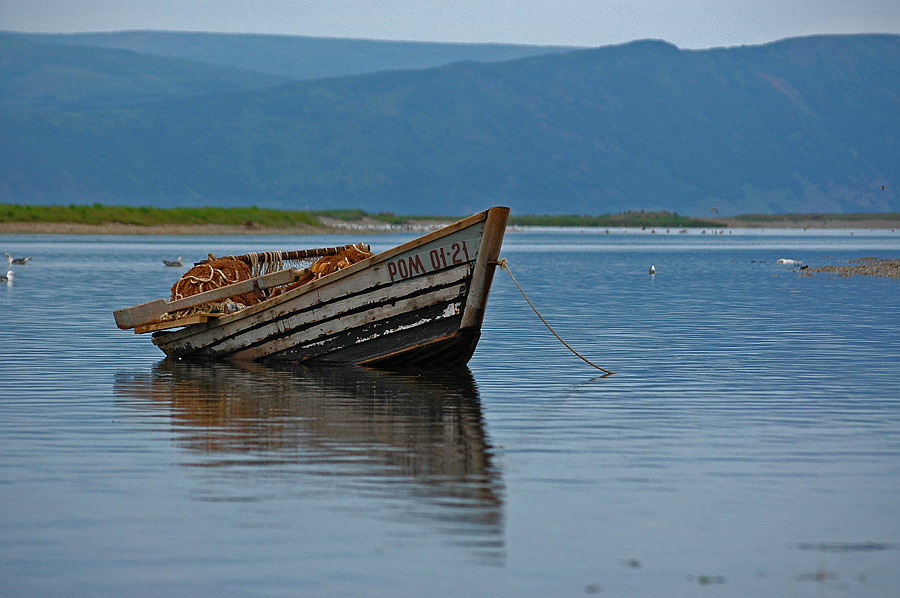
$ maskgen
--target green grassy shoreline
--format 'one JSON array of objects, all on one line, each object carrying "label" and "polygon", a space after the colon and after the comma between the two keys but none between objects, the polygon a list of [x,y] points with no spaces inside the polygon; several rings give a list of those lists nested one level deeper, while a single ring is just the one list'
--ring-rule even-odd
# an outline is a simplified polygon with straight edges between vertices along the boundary
[{"label": "green grassy shoreline", "polygon": [[[8,231],[17,225],[75,226],[83,228],[121,226],[133,228],[210,227],[238,228],[256,232],[267,229],[293,229],[326,230],[347,225],[376,226],[380,224],[413,225],[420,223],[453,221],[463,216],[405,216],[388,213],[371,214],[357,209],[302,211],[267,209],[254,207],[232,208],[207,207],[169,208],[110,206],[101,204],[56,206],[11,204],[0,204],[0,228]],[[669,212],[629,211],[617,214],[593,215],[511,215],[509,224],[515,226],[690,228],[763,227],[888,227],[900,227],[900,213],[842,214],[754,214],[725,218],[706,219],[692,218]]]},{"label": "green grassy shoreline", "polygon": [[[116,224],[140,226],[195,226],[208,225],[277,228],[290,228],[299,226],[326,227],[321,219],[329,219],[344,222],[379,222],[398,225],[427,221],[452,221],[462,217],[436,216],[404,216],[386,213],[371,214],[360,210],[351,209],[316,211],[298,211],[255,208],[225,208],[209,207],[187,208],[166,208],[94,205],[48,206],[12,204],[0,204],[0,223],[48,223],[94,225]],[[722,226],[714,222],[686,217],[667,212],[647,212],[642,211],[592,216],[564,215],[512,215],[510,225],[527,226],[620,226],[701,227]]]},{"label": "green grassy shoreline", "polygon": [[52,223],[92,225],[119,224],[144,226],[191,225],[259,226],[270,227],[323,226],[311,212],[274,210],[257,208],[218,208],[212,207],[190,208],[169,208],[93,205],[46,206],[10,204],[0,204],[0,223]]}]

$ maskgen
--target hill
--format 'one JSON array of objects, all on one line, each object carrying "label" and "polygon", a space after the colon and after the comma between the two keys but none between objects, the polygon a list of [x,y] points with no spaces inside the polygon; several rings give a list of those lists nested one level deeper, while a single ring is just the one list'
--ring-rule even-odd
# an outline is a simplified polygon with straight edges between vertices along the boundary
[{"label": "hill", "polygon": [[900,181],[900,35],[804,37],[756,47],[687,51],[656,41],[530,57],[501,63],[458,63],[432,69],[388,72],[297,83],[229,95],[134,106],[124,109],[0,113],[0,153],[10,158],[0,163],[0,201],[58,203],[106,202],[139,205],[251,205],[292,209],[351,207],[410,214],[462,214],[493,204],[508,204],[518,213],[607,213],[641,209],[694,215],[787,212],[871,212],[900,210],[896,188]]},{"label": "hill", "polygon": [[242,70],[228,66],[214,66],[180,59],[144,55],[132,51],[75,46],[48,45],[29,41],[20,36],[0,33],[0,110],[66,108],[119,107],[132,104],[211,95],[219,95],[276,85],[291,80],[284,77]]},{"label": "hill", "polygon": [[46,44],[86,46],[134,51],[142,54],[178,58],[195,62],[225,66],[299,80],[313,79],[399,69],[421,69],[461,61],[493,62],[573,49],[564,47],[504,44],[476,44],[324,38],[320,37],[161,31],[126,31],[106,33],[51,34],[21,34],[27,39]]}]

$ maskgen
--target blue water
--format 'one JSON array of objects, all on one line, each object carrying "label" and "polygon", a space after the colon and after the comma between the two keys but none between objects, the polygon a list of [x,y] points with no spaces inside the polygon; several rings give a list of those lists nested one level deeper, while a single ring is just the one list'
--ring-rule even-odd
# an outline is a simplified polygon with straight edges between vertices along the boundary
[{"label": "blue water", "polygon": [[480,347],[464,372],[434,373],[199,364],[165,361],[147,337],[114,328],[112,310],[167,295],[178,274],[160,260],[326,245],[363,240],[382,251],[409,235],[342,237],[144,237],[0,236],[1,252],[34,256],[0,295],[0,596],[460,596],[900,596],[900,280],[818,274],[808,277],[774,262],[783,256],[816,266],[867,256],[900,257],[900,234],[889,231],[736,231],[732,233],[544,230],[508,233],[502,254],[533,301],[562,336],[586,357],[617,374],[606,378],[569,353],[542,326],[504,273],[497,272]]}]

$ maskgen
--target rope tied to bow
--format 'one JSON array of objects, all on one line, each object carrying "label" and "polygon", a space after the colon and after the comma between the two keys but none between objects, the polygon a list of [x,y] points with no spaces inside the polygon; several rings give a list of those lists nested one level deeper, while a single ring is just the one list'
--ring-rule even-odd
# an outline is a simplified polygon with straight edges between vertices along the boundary
[{"label": "rope tied to bow", "polygon": [[541,321],[554,336],[570,351],[584,362],[608,375],[615,373],[597,365],[589,360],[577,351],[562,338],[553,328],[542,315],[527,295],[522,287],[519,283],[509,267],[506,259],[501,259],[496,263],[501,269],[505,270],[528,304]]}]

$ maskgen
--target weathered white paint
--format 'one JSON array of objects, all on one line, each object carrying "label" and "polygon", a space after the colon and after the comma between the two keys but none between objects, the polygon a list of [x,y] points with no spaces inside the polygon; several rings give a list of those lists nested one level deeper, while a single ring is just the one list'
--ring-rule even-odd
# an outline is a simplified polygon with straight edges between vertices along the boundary
[{"label": "weathered white paint", "polygon": [[[243,312],[220,318],[221,324],[213,327],[203,324],[189,327],[153,341],[161,347],[191,345],[195,347],[206,346],[257,325],[264,325],[258,330],[263,330],[270,337],[305,322],[320,320],[365,304],[380,302],[395,296],[402,296],[420,289],[449,284],[455,281],[462,283],[469,274],[470,266],[464,264],[454,268],[435,273],[416,279],[398,282],[355,297],[341,298],[359,293],[383,283],[378,269],[383,266],[378,266],[347,279],[340,280],[338,284],[328,285],[292,298],[264,312],[258,312],[245,318],[238,318]],[[338,301],[324,307],[320,313],[305,313],[290,317],[291,322],[276,318],[299,312],[333,300]]]},{"label": "weathered white paint", "polygon": [[[461,303],[452,303],[440,314],[433,318],[423,318],[416,322],[410,324],[398,326],[380,333],[356,339],[353,344],[365,342],[384,336],[411,329],[436,321],[460,314]],[[315,345],[324,344],[325,340],[318,343],[313,343],[310,345]]]},{"label": "weathered white paint", "polygon": [[[434,239],[429,243],[415,244],[407,251],[384,253],[292,290],[284,294],[236,313],[223,316],[213,323],[198,324],[169,334],[164,339],[153,339],[161,347],[189,341],[194,347],[203,346],[261,323],[310,306],[315,302],[327,301],[342,295],[357,293],[366,289],[391,282],[385,259],[375,263],[376,258],[389,253],[393,253],[392,258],[402,258],[421,253],[428,255],[430,251],[464,241],[468,244],[480,242],[481,222],[477,222],[474,226]],[[433,286],[426,277],[414,279],[420,287]],[[447,271],[462,272],[460,276],[469,275],[468,270],[460,271],[464,263]],[[347,271],[356,271],[355,276],[346,276]],[[473,254],[478,255],[478,249]]]},{"label": "weathered white paint", "polygon": [[[347,329],[387,319],[459,297],[459,288],[449,287],[407,299],[399,300],[390,307],[381,307],[354,314],[343,315],[339,319],[312,326],[296,333],[272,340],[262,345],[244,349],[248,344],[272,337],[263,330],[258,330],[227,340],[214,348],[215,354],[232,355],[236,359],[255,360],[296,346],[318,341],[320,337],[335,334]],[[298,317],[294,325],[300,325],[308,323],[310,319]],[[286,324],[284,330],[291,330],[291,324]]]}]

